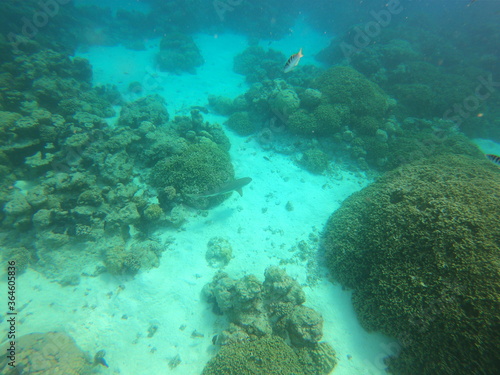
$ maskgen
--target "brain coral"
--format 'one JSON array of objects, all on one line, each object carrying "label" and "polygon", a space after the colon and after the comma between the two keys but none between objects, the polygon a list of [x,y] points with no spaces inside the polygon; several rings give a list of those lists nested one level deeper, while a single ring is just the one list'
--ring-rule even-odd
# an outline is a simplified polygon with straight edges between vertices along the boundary
[{"label": "brain coral", "polygon": [[388,359],[389,371],[396,375],[485,374],[497,373],[499,367],[500,329],[500,194],[500,169],[486,161],[465,156],[443,155],[404,166],[388,173],[378,181],[352,196],[330,218],[324,231],[324,245],[328,266],[336,279],[353,290],[353,304],[363,326],[369,330],[379,330],[399,340],[401,346],[399,356]]}]

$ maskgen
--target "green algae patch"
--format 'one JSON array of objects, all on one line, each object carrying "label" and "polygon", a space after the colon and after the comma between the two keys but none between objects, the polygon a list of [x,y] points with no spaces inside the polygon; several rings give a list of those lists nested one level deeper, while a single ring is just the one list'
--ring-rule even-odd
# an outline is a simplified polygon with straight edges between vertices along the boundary
[{"label": "green algae patch", "polygon": [[258,340],[224,346],[214,358],[208,362],[201,375],[266,375],[270,374],[281,375],[306,375],[299,361],[299,357],[295,354],[293,349],[286,344],[282,339],[272,336],[268,336]]},{"label": "green algae patch", "polygon": [[397,375],[432,374],[475,373],[494,373],[498,367],[498,351],[500,339],[497,333],[500,319],[500,231],[500,172],[494,164],[464,156],[444,155],[404,166],[388,173],[379,180],[346,200],[340,209],[331,216],[325,228],[323,243],[328,266],[336,280],[353,290],[353,304],[361,323],[369,331],[380,331],[400,340],[400,355],[388,359],[389,371]]}]

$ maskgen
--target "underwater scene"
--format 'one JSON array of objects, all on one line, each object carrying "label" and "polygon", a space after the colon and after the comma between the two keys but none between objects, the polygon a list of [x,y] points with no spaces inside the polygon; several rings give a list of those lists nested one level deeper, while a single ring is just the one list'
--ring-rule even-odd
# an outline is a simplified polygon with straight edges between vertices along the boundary
[{"label": "underwater scene", "polygon": [[500,375],[500,0],[1,0],[0,9],[0,375],[383,375]]}]

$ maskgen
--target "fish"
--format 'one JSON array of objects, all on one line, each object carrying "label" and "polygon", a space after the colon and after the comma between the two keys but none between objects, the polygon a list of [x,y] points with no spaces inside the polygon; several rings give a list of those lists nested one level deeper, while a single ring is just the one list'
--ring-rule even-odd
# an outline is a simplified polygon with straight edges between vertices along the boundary
[{"label": "fish", "polygon": [[486,156],[488,159],[489,160],[499,166],[500,166],[500,156],[492,154],[486,154]]},{"label": "fish", "polygon": [[466,6],[469,7],[477,0],[471,0],[469,4]]},{"label": "fish", "polygon": [[217,188],[198,194],[185,194],[189,197],[194,198],[205,198],[219,196],[230,193],[233,191],[237,191],[242,197],[242,188],[250,183],[252,179],[248,177],[242,178],[230,181]]},{"label": "fish", "polygon": [[291,55],[287,61],[284,68],[284,73],[287,73],[293,70],[298,64],[300,60],[303,56],[302,52],[302,48],[301,48],[298,53]]},{"label": "fish", "polygon": [[106,354],[106,352],[105,350],[101,350],[97,352],[94,357],[94,364],[97,365],[99,364],[106,367],[107,368],[109,368],[109,366],[105,360],[104,358]]}]

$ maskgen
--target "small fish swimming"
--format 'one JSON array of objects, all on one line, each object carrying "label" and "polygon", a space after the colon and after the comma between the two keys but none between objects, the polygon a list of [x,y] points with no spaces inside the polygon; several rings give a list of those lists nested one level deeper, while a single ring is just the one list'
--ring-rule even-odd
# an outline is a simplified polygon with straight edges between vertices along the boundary
[{"label": "small fish swimming", "polygon": [[477,0],[471,0],[469,4],[467,6],[469,7]]},{"label": "small fish swimming", "polygon": [[287,73],[293,70],[298,64],[300,60],[303,56],[302,52],[302,48],[301,48],[298,53],[291,55],[285,65],[284,69],[284,73]]},{"label": "small fish swimming", "polygon": [[99,364],[108,368],[110,367],[108,365],[104,358],[106,354],[106,352],[105,350],[101,350],[97,352],[94,357],[94,364],[97,365]]},{"label": "small fish swimming", "polygon": [[252,179],[248,177],[244,177],[246,178],[242,178],[230,181],[217,188],[208,191],[200,194],[185,194],[189,197],[194,198],[204,198],[218,196],[222,195],[236,191],[242,196],[242,188],[250,183]]},{"label": "small fish swimming", "polygon": [[500,156],[499,156],[492,154],[486,154],[486,157],[492,162],[499,166],[500,166]]}]

